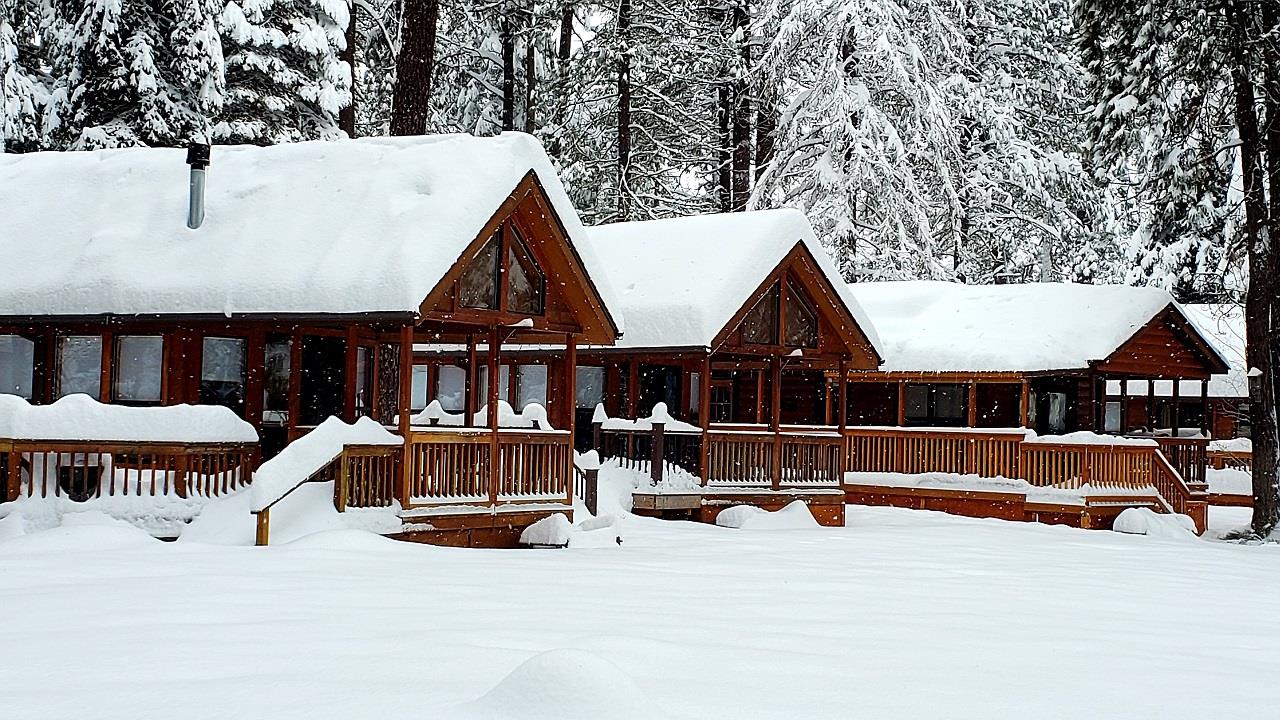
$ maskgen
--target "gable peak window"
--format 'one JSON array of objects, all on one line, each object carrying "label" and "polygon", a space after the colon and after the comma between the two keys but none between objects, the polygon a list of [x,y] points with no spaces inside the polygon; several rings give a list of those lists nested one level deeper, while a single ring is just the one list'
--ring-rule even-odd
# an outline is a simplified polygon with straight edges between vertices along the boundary
[{"label": "gable peak window", "polygon": [[476,309],[512,312],[529,315],[541,315],[545,309],[545,277],[520,234],[512,224],[505,224],[486,242],[464,270],[458,282],[458,298],[460,306]]},{"label": "gable peak window", "polygon": [[809,304],[805,295],[796,285],[788,281],[788,289],[783,316],[783,323],[785,330],[783,345],[807,348],[816,348],[818,344],[818,321],[816,313]]},{"label": "gable peak window", "polygon": [[[741,325],[743,342],[748,344],[811,348],[816,348],[818,344],[818,317],[804,293],[792,280],[787,279],[774,283],[761,297],[745,317]],[[786,289],[785,298],[781,292],[783,281]]]}]

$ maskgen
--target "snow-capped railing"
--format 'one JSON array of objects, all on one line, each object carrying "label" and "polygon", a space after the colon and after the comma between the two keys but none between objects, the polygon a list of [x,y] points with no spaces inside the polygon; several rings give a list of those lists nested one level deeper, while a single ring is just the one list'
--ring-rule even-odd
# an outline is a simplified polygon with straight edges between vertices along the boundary
[{"label": "snow-capped railing", "polygon": [[649,417],[632,420],[608,417],[602,405],[597,405],[592,421],[593,445],[601,458],[616,460],[622,467],[649,473],[652,483],[657,484],[663,482],[664,476],[676,471],[696,474],[700,471],[703,438],[701,428],[675,419],[670,414],[665,403],[657,403]]}]

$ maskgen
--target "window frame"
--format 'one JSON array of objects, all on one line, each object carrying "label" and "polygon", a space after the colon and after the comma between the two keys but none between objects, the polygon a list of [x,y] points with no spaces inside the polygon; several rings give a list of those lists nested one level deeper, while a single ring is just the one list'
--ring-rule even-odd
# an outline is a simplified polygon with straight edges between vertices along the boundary
[{"label": "window frame", "polygon": [[98,369],[96,394],[85,393],[97,400],[101,400],[103,395],[103,378],[102,366],[107,349],[109,339],[98,333],[57,333],[54,342],[54,371],[53,375],[54,385],[52,396],[55,401],[80,390],[72,392],[64,392],[63,387],[65,379],[63,375],[64,365],[64,342],[74,339],[87,339],[96,341],[98,346]]},{"label": "window frame", "polygon": [[[794,276],[790,273],[784,273],[773,281],[760,297],[743,316],[738,325],[738,333],[743,346],[772,349],[782,349],[793,348],[816,350],[821,345],[822,323],[821,316],[816,307]],[[794,304],[804,314],[812,318],[814,334],[812,343],[788,344],[787,309]],[[769,341],[748,339],[747,325],[755,313],[770,302],[773,306],[773,321]]]},{"label": "window frame", "polygon": [[232,341],[240,343],[241,362],[240,387],[241,398],[237,414],[243,417],[247,412],[249,392],[249,363],[248,352],[250,341],[245,335],[220,335],[212,334],[201,336],[200,341],[201,356],[200,361],[200,371],[196,390],[200,404],[221,405],[236,411],[238,408],[206,400],[205,393],[205,364],[209,355],[207,344],[210,340],[219,341]]},{"label": "window frame", "polygon": [[[454,298],[456,306],[461,309],[493,312],[531,317],[545,317],[547,304],[547,286],[546,273],[535,257],[520,229],[511,220],[503,222],[468,261],[455,284]],[[480,260],[490,246],[494,247],[494,259],[490,270],[492,274],[494,303],[485,305],[472,304],[464,301],[462,283],[469,275],[475,263]],[[536,311],[512,308],[511,285],[510,279],[512,263],[519,264],[523,273],[536,285]]]},{"label": "window frame", "polygon": [[[23,388],[21,384],[10,387],[0,387],[0,394],[12,394],[30,401],[34,401],[37,393],[37,369],[39,362],[40,343],[30,337],[17,333],[0,333],[0,338],[9,338],[11,353],[8,357],[17,358],[17,352],[13,351],[20,343],[25,342],[29,347],[30,361],[25,369],[27,374],[26,383],[26,395],[17,392]],[[10,377],[22,370],[16,364],[11,368]]]},{"label": "window frame", "polygon": [[[132,406],[156,406],[164,404],[166,392],[166,362],[167,342],[164,334],[129,333],[113,335],[111,340],[112,364],[110,382],[110,396],[113,403]],[[121,384],[123,377],[122,349],[125,341],[133,339],[159,339],[159,386],[155,398],[126,398],[121,396]]]}]

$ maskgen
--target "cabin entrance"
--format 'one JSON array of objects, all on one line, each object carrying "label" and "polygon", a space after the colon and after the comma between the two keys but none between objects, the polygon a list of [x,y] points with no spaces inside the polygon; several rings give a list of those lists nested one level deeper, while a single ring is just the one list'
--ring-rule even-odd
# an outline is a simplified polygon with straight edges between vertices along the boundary
[{"label": "cabin entrance", "polygon": [[1078,429],[1077,409],[1078,401],[1078,383],[1072,378],[1041,378],[1031,382],[1032,394],[1028,422],[1037,433],[1043,435],[1058,435],[1073,432]]},{"label": "cabin entrance", "polygon": [[314,427],[331,415],[343,417],[344,409],[346,350],[346,340],[341,337],[317,335],[303,335],[301,346],[301,385],[299,426]]},{"label": "cabin entrance", "polygon": [[646,417],[650,415],[655,405],[660,402],[665,403],[670,413],[677,413],[681,407],[682,371],[680,366],[670,365],[640,364],[639,371],[638,405],[636,417]]}]

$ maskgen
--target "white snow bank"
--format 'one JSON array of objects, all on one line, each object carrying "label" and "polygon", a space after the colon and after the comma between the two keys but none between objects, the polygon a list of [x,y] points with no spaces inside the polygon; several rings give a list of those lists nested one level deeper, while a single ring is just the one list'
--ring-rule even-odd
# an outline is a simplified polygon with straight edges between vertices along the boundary
[{"label": "white snow bank", "polygon": [[48,152],[0,156],[0,183],[5,199],[0,228],[0,315],[28,315],[414,312],[526,175],[535,174],[566,234],[619,328],[623,325],[603,266],[595,257],[580,220],[541,144],[528,134],[506,133],[486,139],[465,134],[290,143],[271,146],[214,146],[208,178],[205,221],[197,231],[186,228],[189,171],[183,149],[137,148],[68,153]]},{"label": "white snow bank", "polygon": [[1024,442],[1031,443],[1070,445],[1095,445],[1145,447],[1158,447],[1158,443],[1155,439],[1143,438],[1135,438],[1112,435],[1100,434],[1089,431],[1079,431],[1060,435],[1048,435],[1038,436],[1033,433],[1028,434]]},{"label": "white snow bank", "polygon": [[[508,402],[500,400],[498,404],[499,428],[524,428],[551,431],[556,429],[550,424],[545,407],[537,403],[530,403],[517,413]],[[420,412],[410,417],[410,423],[417,429],[428,429],[432,426],[464,427],[464,413],[451,413],[444,409],[440,401],[436,399]],[[468,427],[488,427],[488,405],[482,405],[472,417],[472,422]]]},{"label": "white snow bank", "polygon": [[1110,285],[1039,283],[996,285],[970,285],[933,281],[897,281],[852,283],[851,291],[866,310],[883,340],[884,371],[1034,371],[1088,369],[1090,362],[1105,359],[1166,306],[1182,311],[1168,292],[1157,288]]},{"label": "white snow bank", "polygon": [[520,544],[537,547],[562,547],[577,548],[618,546],[621,542],[618,520],[613,516],[603,515],[585,520],[574,526],[563,513],[556,513],[540,520],[525,528],[519,540]]},{"label": "white snow bank", "polygon": [[1228,452],[1252,452],[1252,442],[1250,438],[1231,438],[1233,439],[1214,440],[1210,442],[1208,448],[1211,451]]},{"label": "white snow bank", "polygon": [[530,720],[645,720],[659,720],[667,715],[651,698],[647,697],[632,678],[614,663],[594,653],[572,649],[559,649],[540,653],[522,663],[482,697],[455,709],[455,718],[471,720],[507,720],[511,718]]},{"label": "white snow bank", "polygon": [[1072,489],[1039,486],[1033,485],[1022,479],[998,477],[991,478],[970,474],[960,474],[933,472],[915,474],[867,472],[845,472],[844,482],[849,484],[904,488],[912,488],[980,492],[1011,493],[1024,495],[1029,502],[1046,502],[1083,505],[1088,495],[1121,496],[1128,495],[1144,497],[1156,494],[1154,487],[1132,488],[1094,487],[1088,483]]},{"label": "white snow bank", "polygon": [[[332,482],[304,484],[271,507],[269,541],[273,545],[292,542],[315,533],[340,530],[353,530],[381,534],[397,532],[401,526],[398,503],[386,508],[349,508],[340,514],[333,506],[334,487]],[[251,513],[251,493],[243,492],[211,501],[197,517],[183,529],[177,541],[224,545],[255,545],[256,519]]]},{"label": "white snow bank", "polygon": [[803,212],[790,208],[760,211],[712,214],[658,220],[607,224],[589,228],[591,245],[608,269],[613,286],[617,291],[628,328],[618,340],[618,347],[708,347],[771,272],[797,245],[806,248],[832,286],[837,304],[843,304],[871,345],[884,354],[874,325],[847,287]]},{"label": "white snow bank", "polygon": [[0,521],[0,554],[26,555],[41,553],[97,553],[119,549],[150,545],[160,542],[149,534],[127,522],[115,519],[104,513],[92,511],[63,515],[60,525],[31,532],[18,529],[18,515],[9,515]]},{"label": "white snow bank", "polygon": [[669,413],[666,403],[660,402],[654,406],[649,417],[630,420],[619,418],[609,418],[603,409],[603,405],[598,405],[593,418],[593,423],[600,422],[602,430],[627,430],[648,432],[652,430],[654,422],[664,424],[664,433],[701,433],[701,428],[686,422],[677,420]]},{"label": "white snow bank", "polygon": [[1120,513],[1116,518],[1113,525],[1113,531],[1129,534],[1146,535],[1152,537],[1175,539],[1197,539],[1197,533],[1194,521],[1189,516],[1178,514],[1158,514],[1148,508],[1129,508]]},{"label": "white snow bank", "polygon": [[68,395],[49,405],[33,405],[14,395],[0,394],[0,438],[34,440],[87,440],[107,442],[165,442],[190,443],[257,442],[259,437],[253,427],[225,407],[208,405],[181,405],[146,407],[132,407],[102,403],[84,394]]},{"label": "white snow bank", "polygon": [[353,425],[331,416],[310,432],[286,446],[281,453],[261,465],[255,475],[251,490],[251,511],[256,512],[270,505],[324,466],[340,455],[345,445],[400,445],[404,440],[370,418],[361,417]]},{"label": "white snow bank", "polygon": [[722,511],[716,516],[716,524],[722,527],[755,530],[778,530],[811,529],[820,527],[803,501],[796,500],[775,512],[769,512],[751,505],[737,505]]},{"label": "white snow bank", "polygon": [[1215,494],[1238,495],[1252,496],[1252,476],[1250,472],[1234,468],[1219,469],[1213,468],[1206,468],[1206,481],[1209,487],[1209,492]]}]

